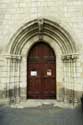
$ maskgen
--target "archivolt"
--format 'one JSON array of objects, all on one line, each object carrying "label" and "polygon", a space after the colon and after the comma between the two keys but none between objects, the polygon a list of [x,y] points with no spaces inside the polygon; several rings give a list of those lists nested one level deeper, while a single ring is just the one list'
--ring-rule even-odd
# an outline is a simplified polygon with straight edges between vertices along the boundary
[{"label": "archivolt", "polygon": [[9,47],[9,50],[11,54],[15,54],[20,55],[24,46],[25,46],[27,42],[35,36],[39,37],[40,40],[39,34],[41,37],[42,35],[42,40],[43,38],[43,36],[47,36],[54,40],[55,40],[60,47],[63,54],[76,53],[77,49],[76,51],[76,47],[75,44],[68,32],[65,30],[58,24],[54,22],[47,19],[36,19],[27,23],[23,26],[15,33],[10,42],[11,43]]}]

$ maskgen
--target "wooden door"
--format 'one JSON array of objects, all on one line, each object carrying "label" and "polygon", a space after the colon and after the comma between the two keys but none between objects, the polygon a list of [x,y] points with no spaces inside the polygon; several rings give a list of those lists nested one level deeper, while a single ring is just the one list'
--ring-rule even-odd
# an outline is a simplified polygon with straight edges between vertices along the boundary
[{"label": "wooden door", "polygon": [[54,53],[52,49],[53,48],[51,48],[46,44],[42,42],[40,43],[38,43],[33,46],[30,51],[29,54],[27,61],[27,71],[28,69],[27,78],[27,98],[36,99],[51,99],[56,98],[56,62]]}]

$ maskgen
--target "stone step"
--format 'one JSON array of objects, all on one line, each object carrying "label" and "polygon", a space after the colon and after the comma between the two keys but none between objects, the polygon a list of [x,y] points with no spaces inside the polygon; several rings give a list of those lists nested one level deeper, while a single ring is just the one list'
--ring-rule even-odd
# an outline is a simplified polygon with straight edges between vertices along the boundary
[{"label": "stone step", "polygon": [[30,100],[32,99],[25,101],[13,104],[11,104],[11,107],[14,108],[23,108],[28,107],[28,108],[32,107],[36,107],[46,105],[50,105],[54,107],[68,108],[73,108],[74,107],[73,104],[71,104],[64,102],[59,102],[56,100],[32,100],[34,99]]}]

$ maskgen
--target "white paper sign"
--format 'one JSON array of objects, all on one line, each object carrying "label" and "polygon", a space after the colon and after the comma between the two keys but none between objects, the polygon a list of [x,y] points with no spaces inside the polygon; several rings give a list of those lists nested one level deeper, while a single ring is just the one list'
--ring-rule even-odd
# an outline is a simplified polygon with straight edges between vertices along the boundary
[{"label": "white paper sign", "polygon": [[47,76],[51,76],[52,74],[52,70],[50,69],[48,69],[47,74]]},{"label": "white paper sign", "polygon": [[31,71],[30,75],[33,76],[37,76],[37,71]]}]

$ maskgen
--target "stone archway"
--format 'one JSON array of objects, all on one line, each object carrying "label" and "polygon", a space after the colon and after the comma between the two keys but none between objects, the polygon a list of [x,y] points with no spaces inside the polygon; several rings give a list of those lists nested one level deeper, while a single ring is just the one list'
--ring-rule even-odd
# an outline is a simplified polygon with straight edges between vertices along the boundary
[{"label": "stone archway", "polygon": [[[12,68],[12,72],[18,76],[14,79],[14,85],[17,89],[17,90],[21,90],[19,92],[17,91],[17,93],[16,97],[18,97],[26,99],[26,94],[27,76],[26,68],[27,66],[27,54],[29,54],[29,51],[34,44],[39,42],[40,40],[45,42],[45,43],[49,44],[51,48],[53,48],[55,55],[56,53],[56,57],[57,63],[56,61],[57,71],[56,70],[57,76],[56,80],[57,88],[57,100],[63,100],[61,101],[67,100],[71,100],[71,97],[73,100],[73,96],[74,88],[73,89],[71,85],[72,81],[72,76],[73,74],[74,76],[76,75],[74,71],[76,68],[77,56],[78,56],[75,43],[68,32],[65,30],[58,24],[54,22],[47,19],[36,19],[32,21],[31,21],[20,28],[12,38],[10,42],[9,48],[8,50],[10,54],[10,57],[9,62]],[[16,78],[19,82],[15,82],[16,80]],[[12,77],[12,75],[10,80],[8,81],[11,81]],[[73,85],[74,83],[74,78],[73,80]],[[61,78],[59,77],[61,74]],[[68,93],[69,90],[69,95]],[[72,75],[70,75],[71,73]]]},{"label": "stone archway", "polygon": [[36,37],[39,41],[39,39],[43,39],[44,36],[46,36],[56,41],[56,42],[59,46],[62,52],[62,54],[66,54],[75,53],[77,52],[75,44],[72,38],[69,33],[65,30],[58,24],[49,20],[45,19],[36,19],[32,21],[31,21],[28,23],[27,23],[19,29],[16,33],[11,39],[11,41],[9,47],[9,52],[12,54],[17,54],[17,55],[21,54],[24,47],[27,43],[29,41],[33,38]]}]

